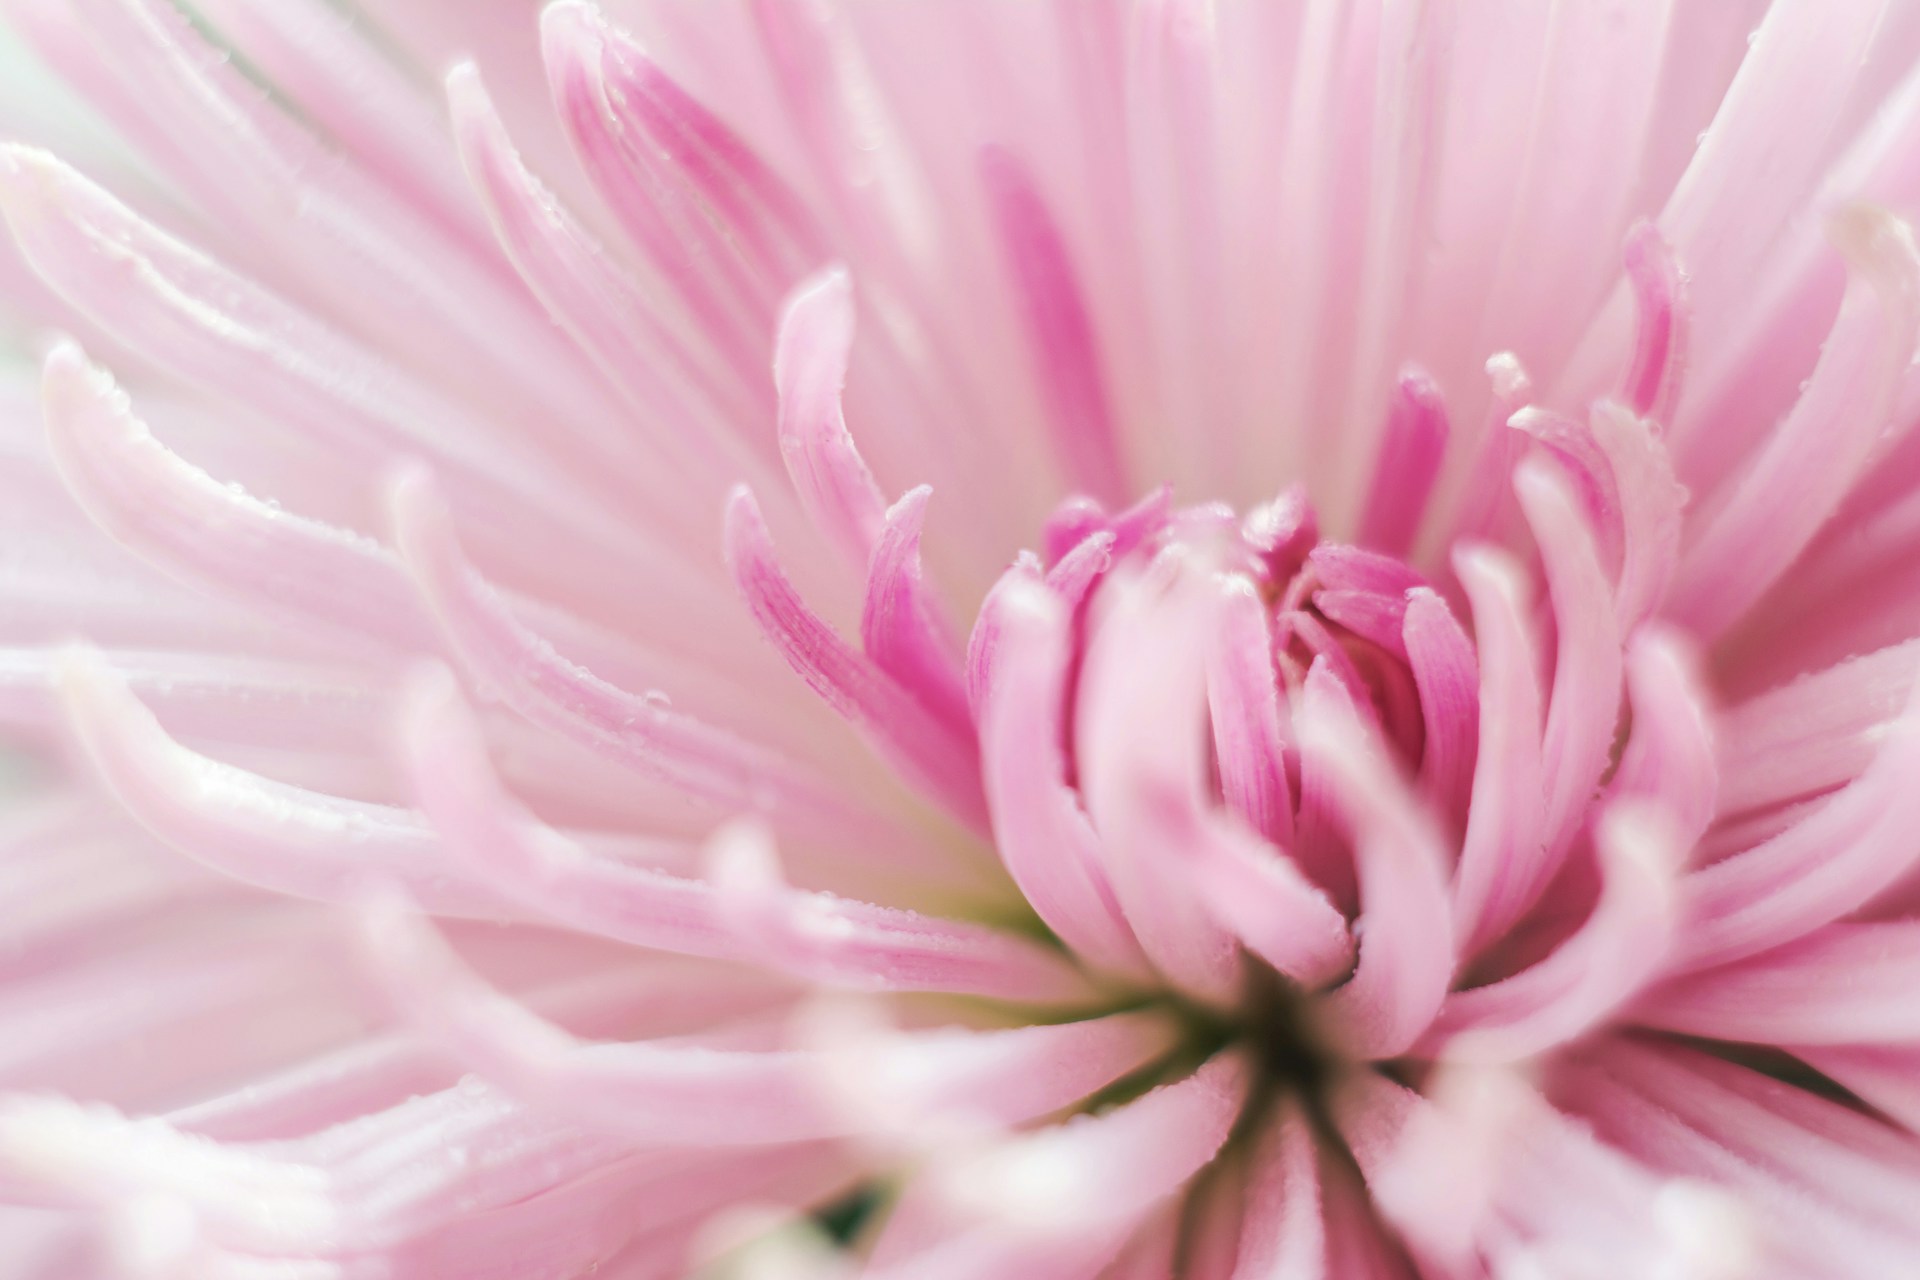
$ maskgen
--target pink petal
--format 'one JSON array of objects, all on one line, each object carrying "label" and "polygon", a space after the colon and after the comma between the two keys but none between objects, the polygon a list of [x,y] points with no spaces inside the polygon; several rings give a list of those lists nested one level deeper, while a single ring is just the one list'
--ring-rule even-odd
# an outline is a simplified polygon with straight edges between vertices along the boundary
[{"label": "pink petal", "polygon": [[922,530],[931,489],[925,485],[908,492],[887,511],[872,554],[861,620],[862,648],[870,659],[886,674],[915,695],[923,706],[957,727],[970,725],[972,720],[954,634],[942,601],[923,576],[920,551]]},{"label": "pink petal", "polygon": [[1480,663],[1479,743],[1467,825],[1454,886],[1454,929],[1470,954],[1498,936],[1518,917],[1523,890],[1520,882],[1543,837],[1544,784],[1541,741],[1541,692],[1537,677],[1536,638],[1525,617],[1525,580],[1510,560],[1489,548],[1470,546],[1455,553],[1455,570],[1472,603]]},{"label": "pink petal", "polygon": [[418,814],[402,809],[327,796],[284,785],[195,754],[171,739],[114,674],[82,655],[63,670],[61,683],[70,722],[87,761],[127,811],[153,834],[198,861],[236,879],[297,896],[337,902],[355,900],[375,877],[390,877],[409,888],[435,911],[493,918],[515,917],[520,913],[484,885],[465,876]]},{"label": "pink petal", "polygon": [[1786,945],[1722,968],[1684,977],[1649,994],[1635,1012],[1635,1019],[1648,1025],[1716,1039],[1766,1044],[1834,1044],[1920,1041],[1920,1010],[1915,1009],[1912,994],[1920,973],[1920,935],[1910,923],[1834,924]]},{"label": "pink petal", "polygon": [[1920,789],[1910,784],[1920,767],[1920,709],[1913,698],[1890,730],[1873,764],[1852,783],[1799,822],[1761,844],[1695,872],[1683,885],[1686,925],[1681,932],[1675,964],[1684,971],[1725,964],[1789,942],[1853,910],[1898,880],[1920,855],[1910,837],[1920,819]]},{"label": "pink petal", "polygon": [[1009,573],[982,609],[979,626],[994,631],[994,662],[979,714],[984,779],[998,853],[1032,909],[1077,953],[1101,970],[1142,978],[1147,972],[1144,957],[1108,880],[1099,839],[1066,779],[1061,749],[1069,648],[1066,612],[1043,587]]},{"label": "pink petal", "polygon": [[1106,386],[1098,336],[1062,233],[1022,163],[1006,150],[991,147],[981,153],[979,167],[1005,261],[1021,304],[1035,371],[1043,392],[1057,452],[1073,485],[1099,500],[1116,501],[1135,488],[1125,481],[1125,461]]},{"label": "pink petal", "polygon": [[1446,850],[1431,822],[1390,764],[1372,749],[1358,725],[1322,714],[1305,714],[1299,724],[1304,750],[1322,763],[1356,847],[1361,913],[1356,926],[1360,954],[1352,977],[1325,997],[1321,1006],[1344,1050],[1364,1060],[1396,1057],[1411,1047],[1435,1017],[1451,983],[1455,960],[1444,871]]},{"label": "pink petal", "polygon": [[[766,1146],[858,1131],[859,1110],[831,1094],[846,1082],[830,1079],[828,1069],[851,1064],[823,1061],[819,1051],[722,1049],[669,1043],[580,1041],[487,986],[465,968],[426,922],[392,903],[369,913],[363,928],[380,976],[405,1014],[484,1076],[541,1108],[599,1127],[606,1124],[647,1145]],[[885,1108],[951,1112],[997,1125],[1017,1124],[1063,1107],[1143,1064],[1166,1049],[1165,1031],[1146,1018],[1125,1017],[985,1033],[954,1031],[902,1034],[874,1047],[861,1067]]]},{"label": "pink petal", "polygon": [[1693,628],[1711,634],[1737,619],[1797,557],[1832,513],[1883,433],[1920,334],[1920,264],[1908,226],[1887,213],[1854,208],[1835,221],[1833,233],[1850,267],[1848,291],[1813,374],[1792,412],[1781,422],[1724,498],[1697,526],[1675,586],[1676,615]]},{"label": "pink petal", "polygon": [[1382,437],[1358,541],[1375,550],[1396,555],[1404,554],[1412,545],[1419,529],[1447,447],[1449,430],[1445,404],[1438,386],[1423,370],[1409,369],[1399,377]]},{"label": "pink petal", "polygon": [[1710,711],[1695,655],[1679,635],[1653,623],[1635,631],[1626,655],[1627,682],[1630,693],[1632,728],[1607,792],[1614,796],[1643,796],[1655,804],[1673,825],[1677,852],[1685,858],[1715,818],[1719,773],[1715,757],[1716,736],[1709,721]]},{"label": "pink petal", "polygon": [[772,372],[779,395],[779,443],[789,477],[812,521],[863,567],[875,551],[886,517],[887,503],[859,453],[844,419],[842,395],[854,334],[855,314],[851,279],[845,267],[834,265],[808,278],[790,296],[780,317]]},{"label": "pink petal", "polygon": [[[738,926],[740,888],[678,876],[592,854],[533,819],[506,795],[488,762],[484,744],[454,691],[441,679],[426,679],[414,687],[406,727],[407,762],[419,802],[452,847],[505,894],[570,926],[637,945],[707,956],[756,960],[814,981],[865,989],[947,990],[1048,1003],[1081,998],[1087,988],[1065,959],[1035,944],[974,925],[943,921],[824,894],[804,893],[777,886],[767,904],[764,936]],[[716,838],[716,852],[753,847],[765,838],[737,828]]]},{"label": "pink petal", "polygon": [[1232,997],[1240,968],[1235,941],[1204,909],[1186,866],[1185,841],[1204,820],[1206,751],[1202,586],[1184,576],[1171,585],[1138,579],[1110,580],[1102,589],[1082,670],[1073,733],[1082,791],[1097,833],[1109,882],[1144,952],[1170,981],[1204,1000],[1223,1001]]},{"label": "pink petal", "polygon": [[1208,648],[1207,692],[1216,764],[1225,801],[1259,834],[1284,847],[1292,837],[1293,806],[1285,764],[1286,754],[1280,697],[1273,664],[1273,637],[1265,606],[1250,582],[1225,575],[1216,578],[1216,618]]},{"label": "pink petal", "polygon": [[1582,517],[1567,486],[1537,464],[1523,463],[1515,475],[1516,491],[1539,546],[1552,601],[1558,640],[1553,683],[1542,746],[1542,766],[1546,784],[1543,861],[1522,871],[1532,880],[1520,893],[1522,907],[1547,885],[1589,805],[1612,747],[1620,712],[1622,661],[1612,598],[1590,526]]},{"label": "pink petal", "polygon": [[[913,1185],[876,1245],[869,1275],[892,1279],[994,1275],[1092,1276],[1120,1251],[1130,1228],[1213,1159],[1225,1140],[1245,1098],[1247,1065],[1235,1055],[1222,1053],[1191,1075],[1110,1112],[1023,1136]],[[934,1201],[941,1191],[930,1182],[944,1182],[947,1196],[986,1220],[976,1225],[933,1226],[954,1211]]]},{"label": "pink petal", "polygon": [[1689,313],[1686,298],[1685,279],[1670,243],[1652,223],[1640,222],[1629,232],[1625,267],[1635,295],[1637,320],[1633,359],[1621,383],[1620,396],[1635,415],[1664,423],[1672,422],[1687,359]]},{"label": "pink petal", "polygon": [[1608,809],[1600,819],[1595,837],[1601,872],[1601,894],[1584,924],[1544,959],[1510,978],[1449,995],[1422,1047],[1429,1053],[1454,1061],[1505,1062],[1543,1053],[1581,1036],[1615,1013],[1661,970],[1677,918],[1675,882],[1683,851],[1664,812],[1621,804]]},{"label": "pink petal", "polygon": [[1414,588],[1407,593],[1402,635],[1409,667],[1418,688],[1424,731],[1424,747],[1420,765],[1420,787],[1426,798],[1458,828],[1465,825],[1479,737],[1478,672],[1474,647],[1445,601],[1429,588]]},{"label": "pink petal", "polygon": [[1609,401],[1598,402],[1591,411],[1590,426],[1618,486],[1623,540],[1615,610],[1624,628],[1641,621],[1665,602],[1668,586],[1679,562],[1683,510],[1689,495],[1678,482],[1657,421],[1632,415]]},{"label": "pink petal", "polygon": [[1847,660],[1780,686],[1728,708],[1717,720],[1715,737],[1722,776],[1722,811],[1731,814],[1766,808],[1850,782],[1871,764],[1888,726],[1898,720],[1920,668],[1920,642],[1908,642]]},{"label": "pink petal", "polygon": [[580,162],[620,226],[653,271],[675,291],[701,334],[711,341],[737,377],[749,378],[780,288],[790,282],[757,279],[728,241],[727,229],[702,201],[696,176],[651,138],[660,123],[656,102],[643,86],[655,72],[641,51],[609,26],[591,4],[566,3],[551,6],[541,14],[542,51],[558,114]]},{"label": "pink petal", "polygon": [[906,775],[907,779],[969,826],[983,831],[987,824],[973,733],[935,717],[868,658],[850,646],[806,606],[776,560],[772,541],[750,490],[736,489],[727,507],[726,543],[729,567],[762,632],[788,663],[827,704],[871,741],[882,756]]},{"label": "pink petal", "polygon": [[391,555],[367,538],[280,511],[264,501],[236,492],[168,452],[132,414],[127,398],[106,373],[90,365],[76,346],[62,343],[48,355],[42,390],[55,458],[66,483],[94,521],[144,556],[175,572],[254,601],[270,602],[293,616],[405,648],[429,647],[431,633]]},{"label": "pink petal", "polygon": [[1238,1249],[1239,1255],[1231,1280],[1328,1280],[1318,1139],[1297,1103],[1282,1102],[1279,1115],[1269,1120],[1250,1157],[1251,1171]]},{"label": "pink petal", "polygon": [[621,764],[648,772],[717,807],[745,809],[768,807],[795,821],[845,831],[850,821],[856,830],[871,820],[824,783],[772,752],[671,709],[662,696],[631,695],[554,652],[552,645],[513,616],[497,593],[464,562],[439,497],[426,477],[414,472],[398,480],[390,490],[396,541],[452,650],[469,670],[521,715]]},{"label": "pink petal", "polygon": [[[727,430],[686,431],[685,419],[719,422],[758,410],[760,405],[725,380],[698,346],[690,347],[660,316],[658,307],[579,222],[524,166],[473,65],[463,63],[447,75],[447,98],[460,157],[503,250],[541,302],[639,412],[637,418],[651,455],[709,471],[716,487],[738,467],[757,468],[751,474],[769,475],[765,462]],[[668,486],[661,501],[668,512],[690,510],[688,491]]]}]

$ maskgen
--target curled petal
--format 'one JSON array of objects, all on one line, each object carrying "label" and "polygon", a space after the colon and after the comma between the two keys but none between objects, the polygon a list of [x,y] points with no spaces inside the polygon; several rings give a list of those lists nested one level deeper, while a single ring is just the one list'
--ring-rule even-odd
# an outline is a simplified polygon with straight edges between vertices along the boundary
[{"label": "curled petal", "polygon": [[994,607],[997,597],[1015,583],[1040,584],[1044,581],[1040,561],[1030,553],[1023,552],[995,584],[984,601],[968,638],[965,662],[965,682],[969,707],[977,719],[990,686],[1001,639],[1001,612]]},{"label": "curled petal", "polygon": [[1279,850],[1224,821],[1202,822],[1189,815],[1183,825],[1194,874],[1211,914],[1234,932],[1245,946],[1271,967],[1310,991],[1344,978],[1353,968],[1356,944],[1343,912]]},{"label": "curled petal", "polygon": [[[1085,996],[1088,987],[1057,952],[991,930],[784,887],[710,883],[598,856],[537,822],[504,793],[471,717],[446,679],[428,676],[414,686],[405,723],[406,760],[419,802],[452,847],[508,897],[570,926],[637,945],[703,956],[756,960],[816,982],[873,990],[944,990],[1023,1001],[1060,1002]],[[735,871],[752,871],[740,856],[770,858],[763,834],[738,826],[716,838],[716,852],[733,854]],[[766,937],[740,927],[742,914],[757,905]]]},{"label": "curled petal", "polygon": [[1293,806],[1288,779],[1281,702],[1273,666],[1273,634],[1266,610],[1254,586],[1241,578],[1222,575],[1216,578],[1217,608],[1207,655],[1207,692],[1217,769],[1225,801],[1258,833],[1284,847],[1292,838]]},{"label": "curled petal", "polygon": [[1306,559],[1306,575],[1317,589],[1349,590],[1399,598],[1413,588],[1428,585],[1418,572],[1397,558],[1358,547],[1323,542],[1313,548]]},{"label": "curled petal", "polygon": [[1076,608],[1087,598],[1098,581],[1113,565],[1117,551],[1118,535],[1110,530],[1100,530],[1088,536],[1063,555],[1047,572],[1045,579],[1047,586],[1071,608]]},{"label": "curled petal", "polygon": [[1530,456],[1549,458],[1571,488],[1571,493],[1609,563],[1619,561],[1624,537],[1620,483],[1589,423],[1539,407],[1528,407],[1515,414],[1509,427],[1530,437],[1534,446]]},{"label": "curled petal", "polygon": [[1500,352],[1487,361],[1485,369],[1492,386],[1487,416],[1460,501],[1456,527],[1462,536],[1490,537],[1500,524],[1506,498],[1511,492],[1511,472],[1520,449],[1521,432],[1508,429],[1513,419],[1530,403],[1533,388],[1524,369],[1513,352]]},{"label": "curled petal", "polygon": [[1665,601],[1668,587],[1679,562],[1683,510],[1690,495],[1675,477],[1674,464],[1654,419],[1637,416],[1606,400],[1595,404],[1590,415],[1591,430],[1615,479],[1620,501],[1621,554],[1614,609],[1624,630],[1651,615]]},{"label": "curled petal", "polygon": [[[1321,885],[1350,918],[1358,910],[1355,865],[1342,835],[1338,794],[1330,779],[1330,765],[1317,754],[1300,751],[1299,792],[1292,857],[1316,884]],[[1356,724],[1363,723],[1363,713],[1348,685],[1332,674],[1325,658],[1315,658],[1301,684],[1298,709],[1292,713],[1297,740],[1299,720],[1319,716]]]},{"label": "curled petal", "polygon": [[1369,748],[1364,732],[1353,721],[1322,714],[1303,714],[1300,726],[1303,748],[1321,762],[1355,842],[1361,910],[1358,960],[1351,978],[1324,998],[1326,1015],[1348,1051],[1365,1059],[1393,1058],[1411,1047],[1436,1016],[1450,984],[1455,962],[1444,873],[1445,847],[1417,801],[1386,760]]},{"label": "curled petal", "polygon": [[1715,816],[1718,781],[1714,737],[1708,714],[1708,704],[1692,652],[1680,636],[1664,628],[1648,624],[1636,632],[1627,651],[1626,663],[1633,727],[1608,790],[1614,796],[1644,796],[1664,811],[1674,823],[1677,846],[1683,858],[1703,835]]},{"label": "curled petal", "polygon": [[1401,637],[1419,697],[1424,728],[1420,775],[1421,788],[1431,803],[1460,826],[1465,823],[1479,735],[1478,674],[1474,647],[1443,598],[1427,587],[1408,591]]},{"label": "curled petal", "polygon": [[580,367],[500,264],[420,213],[371,178],[353,158],[335,151],[281,109],[184,12],[156,0],[75,0],[74,9],[93,39],[53,53],[77,84],[97,93],[121,130],[194,199],[226,219],[253,248],[277,251],[274,266],[298,279],[303,288],[374,329],[386,347],[452,376],[464,374],[461,384],[520,409],[606,407],[591,391],[543,372]]},{"label": "curled petal", "polygon": [[1066,1005],[1087,1002],[1098,993],[1064,954],[1025,939],[980,926],[850,901],[834,895],[795,890],[785,882],[771,835],[762,825],[744,819],[720,830],[709,844],[708,863],[714,908],[746,958],[813,980],[878,990],[941,989],[1023,1003]]},{"label": "curled petal", "polygon": [[979,714],[983,773],[996,847],[1022,894],[1041,918],[1075,951],[1099,969],[1141,978],[1148,969],[1107,877],[1100,842],[1066,777],[1062,750],[1069,644],[1066,611],[1041,584],[1010,574],[1001,581],[983,609],[978,627],[994,629],[995,658]]},{"label": "curled petal", "polygon": [[1205,911],[1187,865],[1187,840],[1206,820],[1206,742],[1203,633],[1205,596],[1188,574],[1165,590],[1136,577],[1104,584],[1080,680],[1074,743],[1083,793],[1097,832],[1108,878],[1143,950],[1166,977],[1201,999],[1227,1001],[1236,989],[1240,965],[1236,941]]},{"label": "curled petal", "polygon": [[410,649],[431,647],[431,631],[392,556],[370,539],[291,514],[222,484],[166,450],[131,412],[127,396],[74,345],[62,343],[47,356],[42,392],[54,456],[64,481],[93,519],[139,554],[182,576],[347,632]]},{"label": "curled petal", "polygon": [[1677,616],[1697,632],[1713,635],[1739,617],[1790,565],[1831,515],[1884,431],[1920,336],[1920,258],[1907,225],[1885,211],[1854,208],[1840,215],[1833,232],[1851,267],[1847,293],[1806,389],[1719,506],[1707,515],[1684,559],[1674,595]]},{"label": "curled petal", "polygon": [[121,342],[149,359],[285,424],[368,467],[397,451],[418,452],[494,485],[519,489],[514,519],[535,519],[563,491],[537,458],[351,340],[164,232],[54,157],[35,149],[0,147],[0,205],[24,257],[63,298]]},{"label": "curled petal", "polygon": [[[917,1180],[877,1241],[869,1274],[894,1280],[991,1275],[1092,1276],[1120,1250],[1130,1229],[1211,1161],[1224,1142],[1240,1110],[1248,1084],[1248,1063],[1229,1051],[1215,1056],[1193,1074],[1117,1109],[1025,1135]],[[958,1217],[959,1223],[942,1230],[935,1224]]]},{"label": "curled petal", "polygon": [[[653,447],[704,466],[752,465],[752,453],[725,431],[686,431],[663,425],[700,413],[705,404],[717,403],[743,412],[750,408],[709,372],[698,355],[659,316],[657,307],[564,207],[526,170],[473,64],[467,62],[448,73],[447,100],[462,161],[505,253],[545,307],[635,406]],[[687,510],[686,494],[669,486],[661,496],[670,509]]]},{"label": "curled petal", "polygon": [[939,800],[956,816],[981,831],[987,827],[974,735],[936,717],[870,660],[849,645],[807,607],[775,558],[771,537],[749,490],[737,489],[728,505],[726,532],[728,560],[735,579],[764,635],[808,685],[928,795]]},{"label": "curled petal", "polygon": [[1394,393],[1364,514],[1359,541],[1375,550],[1396,555],[1406,553],[1418,532],[1447,448],[1449,427],[1445,404],[1437,384],[1422,370],[1410,369],[1401,374]]},{"label": "curled petal", "polygon": [[869,821],[816,779],[774,753],[669,708],[663,698],[629,694],[560,656],[547,640],[528,629],[464,560],[442,503],[429,478],[415,471],[397,479],[390,493],[396,542],[451,648],[474,677],[526,718],[620,763],[646,771],[711,805],[733,809],[769,808],[801,824],[833,831],[857,830]]},{"label": "curled petal", "polygon": [[841,397],[854,335],[854,304],[851,278],[844,266],[834,265],[805,280],[790,297],[781,316],[775,346],[773,376],[779,399],[778,429],[781,454],[794,487],[813,522],[843,547],[856,563],[864,566],[873,554],[886,518],[887,504],[853,441],[845,420]]},{"label": "curled petal", "polygon": [[1682,850],[1664,813],[1640,806],[1614,806],[1601,819],[1595,836],[1601,870],[1601,894],[1584,925],[1545,959],[1518,974],[1495,983],[1449,995],[1423,1046],[1429,1053],[1455,1061],[1496,1062],[1517,1060],[1547,1051],[1590,1030],[1628,1001],[1660,971],[1677,918],[1675,881]]},{"label": "curled petal", "polygon": [[1524,462],[1516,475],[1515,488],[1540,549],[1552,601],[1558,641],[1553,683],[1542,747],[1542,765],[1546,782],[1542,860],[1522,869],[1528,881],[1518,896],[1523,909],[1550,881],[1590,803],[1612,747],[1620,711],[1622,660],[1612,598],[1589,523],[1581,517],[1570,492],[1551,473]]},{"label": "curled petal", "polygon": [[88,762],[127,811],[158,838],[225,875],[283,893],[326,901],[354,901],[375,878],[390,878],[413,891],[428,908],[440,913],[517,919],[522,912],[460,870],[419,815],[403,809],[336,798],[288,786],[200,756],[175,742],[115,674],[93,659],[76,654],[59,677],[69,721]]},{"label": "curled petal", "polygon": [[862,648],[880,669],[917,697],[925,707],[957,727],[972,723],[953,633],[939,599],[924,580],[920,554],[920,538],[931,488],[922,486],[908,492],[887,511],[871,559],[861,621]]},{"label": "curled petal", "polygon": [[1920,853],[1911,835],[1920,825],[1920,789],[1912,781],[1920,772],[1920,688],[1915,689],[1899,719],[1891,726],[1874,762],[1852,783],[1789,828],[1758,845],[1694,872],[1683,884],[1683,897],[1687,923],[1681,932],[1674,963],[1688,971],[1726,964],[1794,940],[1866,903],[1910,870]]},{"label": "curled petal", "polygon": [[[706,266],[716,278],[715,259],[737,254],[742,269],[723,273],[741,286],[741,307],[769,307],[780,292],[829,256],[826,237],[807,203],[750,143],[666,73],[637,40],[604,20],[596,6],[576,0],[559,0],[541,15],[546,70],[564,112],[590,110],[597,118],[569,120],[575,142],[604,196],[623,205],[618,211],[629,232],[645,236],[667,224],[679,243],[665,246],[647,238],[644,248],[673,250],[660,266]],[[634,208],[637,199],[650,209]]]},{"label": "curled petal", "polygon": [[1403,632],[1407,601],[1405,592],[1388,593],[1351,589],[1322,589],[1313,593],[1312,602],[1321,615],[1349,631],[1381,647],[1396,658],[1405,658]]},{"label": "curled petal", "polygon": [[1637,416],[1671,423],[1687,359],[1689,309],[1686,298],[1685,277],[1671,245],[1653,223],[1638,222],[1628,236],[1625,264],[1636,302],[1637,322],[1633,357],[1621,384],[1620,397]]},{"label": "curled petal", "polygon": [[1470,952],[1500,935],[1519,915],[1522,867],[1535,858],[1544,818],[1544,781],[1541,754],[1541,692],[1537,677],[1536,636],[1526,617],[1524,577],[1508,558],[1490,549],[1474,546],[1455,553],[1455,569],[1472,603],[1479,658],[1480,691],[1479,740],[1467,825],[1454,886],[1456,932]]},{"label": "curled petal", "polygon": [[0,1178],[37,1201],[104,1208],[165,1197],[188,1209],[206,1245],[271,1261],[310,1260],[312,1268],[193,1273],[196,1279],[268,1280],[273,1276],[439,1274],[486,1280],[517,1280],[530,1274],[579,1275],[615,1254],[632,1235],[711,1212],[736,1197],[785,1186],[802,1193],[846,1176],[845,1162],[816,1145],[757,1151],[750,1158],[724,1150],[635,1152],[631,1142],[607,1135],[589,1136],[535,1117],[478,1082],[412,1099],[298,1140],[219,1144],[153,1119],[139,1120],[53,1098],[12,1098],[0,1103]]},{"label": "curled petal", "polygon": [[[429,923],[390,899],[365,915],[365,935],[378,975],[409,1019],[445,1044],[482,1075],[528,1101],[651,1144],[771,1145],[857,1132],[861,1113],[832,1094],[828,1063],[820,1050],[737,1050],[655,1042],[583,1042],[490,988],[462,964]],[[984,1033],[950,1031],[899,1035],[871,1048],[872,1060],[860,1066],[892,1112],[946,1109],[995,1125],[1014,1125],[1066,1106],[1165,1051],[1166,1032],[1147,1017],[1122,1017]]]}]

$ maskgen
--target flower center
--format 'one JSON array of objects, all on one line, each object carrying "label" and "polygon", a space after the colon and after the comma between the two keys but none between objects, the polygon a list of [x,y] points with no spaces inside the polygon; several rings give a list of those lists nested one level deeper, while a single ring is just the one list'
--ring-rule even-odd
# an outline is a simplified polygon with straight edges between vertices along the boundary
[{"label": "flower center", "polygon": [[1087,964],[1173,1005],[1189,1028],[1187,1059],[1237,1044],[1255,1062],[1265,1095],[1316,1095],[1338,1062],[1360,1052],[1324,1007],[1357,982],[1357,918],[1363,890],[1355,847],[1380,834],[1363,793],[1381,777],[1400,777],[1450,822],[1462,818],[1474,749],[1472,648],[1445,602],[1421,574],[1397,558],[1320,538],[1313,510],[1297,490],[1243,516],[1221,505],[1174,509],[1163,492],[1115,515],[1076,499],[1047,522],[1040,555],[1021,557],[984,605],[969,654],[987,788],[1001,852],[1035,910]]}]

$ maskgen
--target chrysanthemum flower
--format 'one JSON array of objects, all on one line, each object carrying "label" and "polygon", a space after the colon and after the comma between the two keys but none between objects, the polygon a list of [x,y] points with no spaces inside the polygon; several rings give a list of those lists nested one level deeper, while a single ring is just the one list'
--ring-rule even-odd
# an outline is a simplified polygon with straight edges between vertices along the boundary
[{"label": "chrysanthemum flower", "polygon": [[7,1280],[617,1280],[722,1273],[910,1280],[1895,1277],[1920,1267],[1920,494],[1920,252],[1920,8],[1893,0],[1437,0],[627,3],[608,16],[577,0],[13,0],[11,22],[87,111],[0,86],[5,335],[41,359],[0,379],[0,708],[17,749],[0,866],[0,1263]]}]

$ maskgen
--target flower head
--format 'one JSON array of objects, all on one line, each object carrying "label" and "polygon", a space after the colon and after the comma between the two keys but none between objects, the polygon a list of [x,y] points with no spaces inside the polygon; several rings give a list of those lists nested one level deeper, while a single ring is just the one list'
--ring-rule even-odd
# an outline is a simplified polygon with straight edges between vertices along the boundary
[{"label": "flower head", "polygon": [[1913,520],[1920,42],[1900,6],[1844,0],[1727,4],[785,3],[626,6],[211,0],[36,0],[7,7],[15,28],[109,126],[0,113],[7,329],[39,344],[38,409],[18,372],[0,381],[9,530],[0,585],[0,707],[32,775],[0,833],[0,1255],[10,1276],[374,1280],[744,1275],[914,1277],[1843,1277],[1901,1275],[1919,1255],[1920,977],[1920,720]]}]

